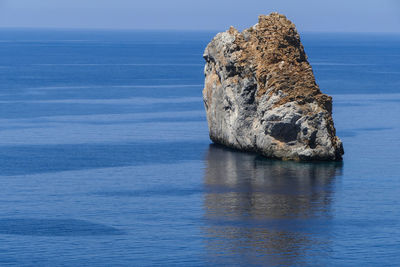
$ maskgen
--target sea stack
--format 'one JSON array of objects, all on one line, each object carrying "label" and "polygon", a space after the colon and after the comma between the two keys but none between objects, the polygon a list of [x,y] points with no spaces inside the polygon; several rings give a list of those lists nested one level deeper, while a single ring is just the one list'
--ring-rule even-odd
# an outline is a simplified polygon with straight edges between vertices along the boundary
[{"label": "sea stack", "polygon": [[207,117],[210,137],[213,142],[244,151],[253,151],[266,157],[285,160],[308,161],[320,160],[325,161],[340,161],[344,152],[341,140],[337,137],[332,117],[332,98],[320,91],[294,24],[283,15],[276,13],[259,16],[259,22],[252,27],[241,32],[232,27],[227,31],[216,35],[206,48],[203,56],[206,61],[205,72],[205,87],[203,91],[203,96]]}]

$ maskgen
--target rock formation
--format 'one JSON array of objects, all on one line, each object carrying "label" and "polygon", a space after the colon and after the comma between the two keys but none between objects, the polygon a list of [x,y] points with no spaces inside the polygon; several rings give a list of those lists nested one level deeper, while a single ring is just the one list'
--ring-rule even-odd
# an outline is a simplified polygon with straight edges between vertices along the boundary
[{"label": "rock formation", "polygon": [[266,157],[287,160],[341,160],[344,152],[341,141],[336,135],[332,115],[332,98],[322,93],[315,81],[312,69],[309,63],[294,24],[284,16],[276,13],[272,13],[267,16],[260,16],[258,24],[241,32],[232,27],[228,31],[217,34],[207,47],[203,56],[206,60],[205,73],[205,87],[203,91],[203,97],[207,115],[210,137],[213,142],[218,143],[241,150],[257,152]]}]

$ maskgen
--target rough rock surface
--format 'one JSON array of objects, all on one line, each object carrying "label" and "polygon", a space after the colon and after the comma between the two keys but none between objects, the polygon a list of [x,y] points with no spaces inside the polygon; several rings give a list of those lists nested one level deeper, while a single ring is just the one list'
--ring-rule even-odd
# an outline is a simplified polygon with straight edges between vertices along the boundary
[{"label": "rough rock surface", "polygon": [[205,72],[205,86],[203,93],[211,141],[242,150],[257,152],[267,157],[288,160],[341,160],[344,153],[342,143],[336,135],[332,115],[332,98],[322,93],[315,81],[312,69],[309,63],[294,24],[284,16],[276,13],[272,13],[267,16],[260,16],[257,24],[241,33],[232,27],[227,31],[216,35],[206,48],[204,55],[206,61]]}]

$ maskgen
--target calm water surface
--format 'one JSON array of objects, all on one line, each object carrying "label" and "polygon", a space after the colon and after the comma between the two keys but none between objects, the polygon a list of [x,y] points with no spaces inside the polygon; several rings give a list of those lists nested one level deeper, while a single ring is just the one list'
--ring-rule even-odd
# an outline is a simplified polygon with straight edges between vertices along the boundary
[{"label": "calm water surface", "polygon": [[329,34],[303,34],[303,41],[317,79],[323,91],[333,96],[335,126],[344,144],[345,154],[343,163],[298,163],[267,160],[255,155],[228,150],[210,143],[201,94],[203,81],[203,49],[215,33],[197,32],[168,32],[0,30],[0,265],[33,266],[87,265],[94,266],[205,266],[360,266],[398,266],[400,262],[400,197],[400,36],[391,35]]}]

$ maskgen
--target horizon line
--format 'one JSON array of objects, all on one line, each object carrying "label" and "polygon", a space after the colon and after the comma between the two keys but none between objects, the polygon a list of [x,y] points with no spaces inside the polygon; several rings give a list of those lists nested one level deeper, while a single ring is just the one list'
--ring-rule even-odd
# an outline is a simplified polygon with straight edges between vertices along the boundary
[{"label": "horizon line", "polygon": [[[166,32],[225,32],[230,28],[224,29],[226,30],[220,29],[178,29],[168,28],[164,29],[160,28],[161,29],[153,28],[149,29],[139,28],[125,28],[91,27],[31,27],[4,27],[0,26],[0,30],[51,30],[68,31],[72,30],[83,31],[90,31],[88,30],[96,31],[152,31],[157,32],[155,31]],[[314,30],[308,30],[300,31],[298,32],[305,33],[333,33],[356,34],[400,34],[400,31],[382,31],[378,32],[370,31],[348,31],[332,30],[328,31]]]}]

